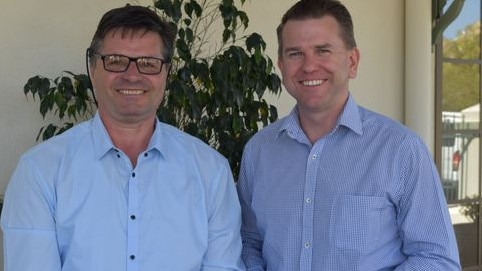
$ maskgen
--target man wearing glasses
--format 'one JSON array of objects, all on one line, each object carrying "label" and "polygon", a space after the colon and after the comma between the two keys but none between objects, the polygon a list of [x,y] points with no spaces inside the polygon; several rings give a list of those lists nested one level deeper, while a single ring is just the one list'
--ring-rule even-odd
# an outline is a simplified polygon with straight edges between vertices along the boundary
[{"label": "man wearing glasses", "polygon": [[201,141],[157,120],[156,111],[163,100],[176,31],[173,27],[159,18],[156,13],[145,7],[125,6],[108,12],[102,17],[87,54],[89,71],[98,103],[98,111],[94,118],[77,126],[62,134],[38,145],[23,155],[8,185],[1,222],[4,235],[5,271],[47,270],[52,271],[107,271],[138,270],[147,271],[170,270],[244,270],[240,257],[240,209],[229,164],[223,157]]}]

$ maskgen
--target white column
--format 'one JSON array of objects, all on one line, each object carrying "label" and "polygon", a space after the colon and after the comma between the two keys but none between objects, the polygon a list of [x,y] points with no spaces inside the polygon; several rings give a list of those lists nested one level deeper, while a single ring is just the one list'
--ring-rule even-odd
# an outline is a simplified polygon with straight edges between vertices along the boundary
[{"label": "white column", "polygon": [[431,1],[427,0],[405,0],[405,53],[406,57],[405,72],[405,92],[404,121],[406,125],[418,133],[425,141],[431,151],[434,151],[435,111],[434,70],[433,54],[431,44]]}]

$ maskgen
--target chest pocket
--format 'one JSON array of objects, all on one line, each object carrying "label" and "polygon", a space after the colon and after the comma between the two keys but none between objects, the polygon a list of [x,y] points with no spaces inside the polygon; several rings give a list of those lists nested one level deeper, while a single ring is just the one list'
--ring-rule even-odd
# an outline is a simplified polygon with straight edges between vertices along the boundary
[{"label": "chest pocket", "polygon": [[372,246],[376,244],[377,238],[380,231],[382,209],[384,198],[381,197],[343,195],[337,195],[333,201],[330,225],[330,242],[336,247],[340,249],[346,249],[355,250],[361,252],[369,250]]}]

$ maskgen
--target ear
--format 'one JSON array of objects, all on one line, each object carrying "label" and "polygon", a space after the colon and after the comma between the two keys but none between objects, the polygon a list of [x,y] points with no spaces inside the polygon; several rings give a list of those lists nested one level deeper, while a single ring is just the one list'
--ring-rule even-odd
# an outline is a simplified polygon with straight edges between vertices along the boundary
[{"label": "ear", "polygon": [[349,69],[350,69],[349,74],[349,78],[352,79],[356,78],[358,69],[358,65],[360,60],[360,52],[358,48],[356,47],[354,47],[351,51],[349,55],[349,60],[350,64]]}]

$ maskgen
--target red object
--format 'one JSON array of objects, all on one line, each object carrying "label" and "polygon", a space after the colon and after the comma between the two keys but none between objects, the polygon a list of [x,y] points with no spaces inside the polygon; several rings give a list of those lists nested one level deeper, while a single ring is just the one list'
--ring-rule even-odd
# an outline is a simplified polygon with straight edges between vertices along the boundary
[{"label": "red object", "polygon": [[461,161],[462,158],[461,157],[459,150],[458,150],[454,152],[452,159],[452,170],[454,171],[458,171]]}]

